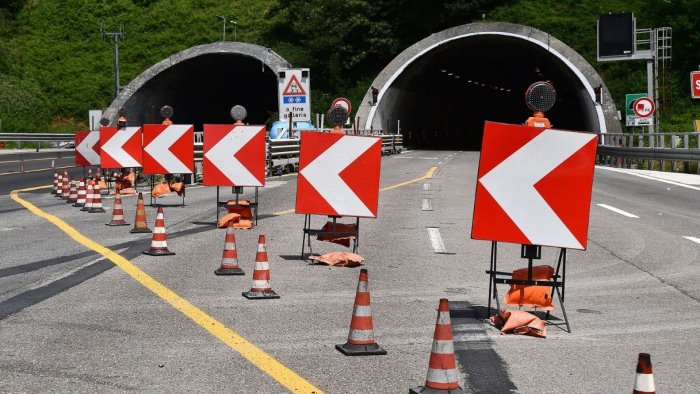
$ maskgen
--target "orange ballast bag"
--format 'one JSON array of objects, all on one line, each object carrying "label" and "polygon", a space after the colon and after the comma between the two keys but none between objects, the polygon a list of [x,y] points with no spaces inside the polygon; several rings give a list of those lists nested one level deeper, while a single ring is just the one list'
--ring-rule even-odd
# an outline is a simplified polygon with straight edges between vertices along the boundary
[{"label": "orange ballast bag", "polygon": [[[504,297],[505,304],[531,308],[540,308],[546,310],[551,310],[555,308],[552,303],[551,294],[552,287],[548,286],[518,285],[513,284],[508,292]],[[532,280],[537,280],[550,281],[554,273],[554,268],[548,265],[532,266]],[[524,280],[528,280],[528,268],[513,270],[512,279]]]}]

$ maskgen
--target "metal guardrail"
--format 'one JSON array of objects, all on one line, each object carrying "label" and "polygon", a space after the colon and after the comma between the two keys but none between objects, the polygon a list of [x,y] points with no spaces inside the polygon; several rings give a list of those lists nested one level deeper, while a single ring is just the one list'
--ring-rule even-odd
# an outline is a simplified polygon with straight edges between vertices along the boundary
[{"label": "metal guardrail", "polygon": [[[665,168],[665,162],[670,161],[674,169],[677,162],[691,162],[700,163],[700,132],[672,132],[670,133],[651,133],[641,134],[613,133],[599,134],[599,144],[597,148],[597,161],[603,164],[630,167],[633,160],[659,161],[661,170]],[[700,173],[700,165],[698,165],[698,173]]]},{"label": "metal guardrail", "polygon": [[51,133],[0,133],[0,142],[32,142],[36,141],[43,142],[73,142],[76,134],[70,133],[61,134]]}]

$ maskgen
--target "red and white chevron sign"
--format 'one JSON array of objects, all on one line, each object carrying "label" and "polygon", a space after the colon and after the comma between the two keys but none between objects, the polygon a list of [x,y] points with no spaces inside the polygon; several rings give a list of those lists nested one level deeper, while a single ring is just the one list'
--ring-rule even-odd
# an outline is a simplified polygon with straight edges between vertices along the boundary
[{"label": "red and white chevron sign", "polygon": [[100,135],[99,131],[79,131],[75,133],[74,147],[75,145],[75,158],[76,166],[83,166],[81,167],[96,165],[100,165]]},{"label": "red and white chevron sign", "polygon": [[300,144],[299,173],[297,180],[296,213],[338,216],[368,217],[373,218],[377,217],[381,156],[381,138],[328,133],[302,132]]},{"label": "red and white chevron sign", "polygon": [[203,157],[203,167],[202,184],[208,186],[265,186],[265,126],[221,125],[212,125],[204,124]]},{"label": "red and white chevron sign", "polygon": [[147,124],[143,126],[143,174],[190,174],[194,172],[194,130],[193,125],[177,125]]},{"label": "red and white chevron sign", "polygon": [[142,132],[140,127],[127,127],[123,128],[111,127],[100,127],[100,138],[101,150],[100,154],[101,160],[101,168],[119,168],[142,167]]},{"label": "red and white chevron sign", "polygon": [[598,137],[593,134],[497,123],[486,122],[484,130],[476,190],[471,237],[476,239],[577,249],[586,249],[594,165]]}]

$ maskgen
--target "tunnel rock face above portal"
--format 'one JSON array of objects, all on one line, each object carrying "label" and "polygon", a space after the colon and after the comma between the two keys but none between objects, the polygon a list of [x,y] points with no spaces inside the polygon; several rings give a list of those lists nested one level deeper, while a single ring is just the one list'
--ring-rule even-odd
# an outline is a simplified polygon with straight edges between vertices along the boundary
[{"label": "tunnel rock face above portal", "polygon": [[[525,104],[524,93],[530,84],[542,80],[551,82],[556,89],[557,102],[547,114],[554,128],[591,132],[621,132],[620,124],[616,117],[617,111],[601,78],[586,60],[563,42],[545,32],[527,26],[505,23],[475,23],[452,28],[433,34],[403,51],[376,77],[372,84],[380,92],[375,106],[370,87],[356,113],[365,129],[381,130],[391,133],[401,132],[407,144],[417,147],[480,150],[484,121],[522,124],[532,113]],[[595,103],[593,87],[603,86],[603,105]]]},{"label": "tunnel rock face above portal", "polygon": [[104,116],[115,124],[119,108],[127,107],[129,125],[138,125],[161,122],[160,109],[165,104],[174,109],[173,122],[181,124],[194,124],[196,130],[201,130],[204,123],[231,123],[230,110],[235,105],[243,105],[248,111],[247,123],[264,124],[271,114],[277,111],[277,73],[283,69],[291,67],[290,63],[269,48],[241,42],[219,42],[192,47],[174,54],[152,66],[128,84],[106,110]]}]

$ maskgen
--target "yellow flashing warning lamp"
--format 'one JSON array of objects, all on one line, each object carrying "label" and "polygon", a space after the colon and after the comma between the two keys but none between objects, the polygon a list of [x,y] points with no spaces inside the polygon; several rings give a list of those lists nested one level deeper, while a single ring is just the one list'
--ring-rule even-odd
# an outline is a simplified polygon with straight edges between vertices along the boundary
[{"label": "yellow flashing warning lamp", "polygon": [[126,117],[128,113],[126,109],[126,108],[123,107],[118,110],[118,114],[117,127],[122,128],[127,126],[127,119]]},{"label": "yellow flashing warning lamp", "polygon": [[538,81],[529,86],[525,93],[525,101],[529,109],[533,111],[533,116],[528,118],[525,123],[527,126],[534,127],[551,127],[551,123],[544,115],[545,112],[552,108],[556,101],[556,91],[551,83],[544,81]]}]

